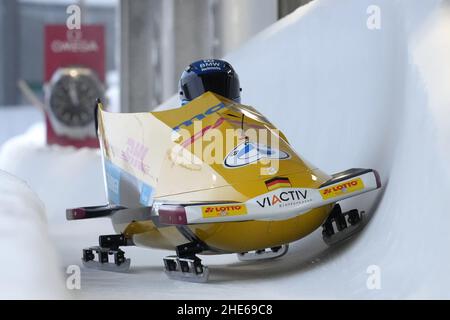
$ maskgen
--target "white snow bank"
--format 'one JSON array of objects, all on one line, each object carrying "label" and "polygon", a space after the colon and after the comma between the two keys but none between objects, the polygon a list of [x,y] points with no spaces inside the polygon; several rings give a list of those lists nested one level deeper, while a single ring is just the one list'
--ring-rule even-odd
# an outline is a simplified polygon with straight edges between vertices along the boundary
[{"label": "white snow bank", "polygon": [[[74,207],[105,204],[106,200],[100,152],[96,149],[77,149],[69,147],[49,146],[45,145],[45,128],[43,124],[39,123],[30,128],[26,133],[8,140],[0,149],[0,169],[5,170],[23,179],[36,193],[45,205],[50,228],[42,232],[43,237],[50,238],[51,246],[59,256],[59,264],[55,265],[54,261],[49,260],[45,267],[51,269],[60,266],[59,275],[66,277],[68,276],[65,272],[68,266],[73,265],[81,266],[81,250],[85,247],[98,244],[98,235],[103,234],[111,234],[113,230],[109,220],[101,219],[89,221],[73,222],[66,221],[65,214],[66,209]],[[70,297],[78,298],[85,285],[83,273],[80,281],[82,290],[65,291],[71,293]],[[34,268],[28,264],[28,268]]]},{"label": "white snow bank", "polygon": [[103,174],[100,154],[99,150],[86,148],[76,149],[71,147],[49,146],[45,145],[45,129],[43,124],[37,124],[29,129],[25,134],[13,138],[4,144],[0,150],[0,169],[13,173],[26,181],[45,203],[48,215],[52,221],[65,222],[65,209],[73,207],[102,204],[106,203],[105,188],[103,182]]},{"label": "white snow bank", "polygon": [[53,246],[48,237],[45,212],[43,204],[25,183],[4,171],[0,171],[0,251],[2,256],[0,270],[0,299],[53,299],[64,298],[66,294],[61,273],[58,267],[58,263]]}]

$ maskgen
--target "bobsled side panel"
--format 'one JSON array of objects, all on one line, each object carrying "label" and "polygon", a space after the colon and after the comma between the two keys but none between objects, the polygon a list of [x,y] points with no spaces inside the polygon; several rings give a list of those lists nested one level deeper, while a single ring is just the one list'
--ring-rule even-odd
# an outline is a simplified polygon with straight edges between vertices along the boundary
[{"label": "bobsled side panel", "polygon": [[164,161],[167,150],[171,145],[171,130],[165,125],[148,113],[125,114],[121,113],[111,113],[100,110],[98,119],[99,123],[98,130],[103,159],[105,183],[108,199],[112,203],[130,206],[144,206],[149,204],[154,196],[162,162]]},{"label": "bobsled side panel", "polygon": [[[276,221],[253,221],[222,223],[201,224],[186,226],[190,230],[188,233],[194,235],[196,239],[201,241],[218,253],[226,253],[243,252],[263,248],[272,247],[293,242],[306,236],[312,232],[322,224],[331,210],[331,204],[323,207],[317,208],[296,217],[284,220]],[[115,225],[116,232],[123,233],[128,237],[132,239],[137,246],[162,249],[173,250],[178,246],[190,241],[180,229],[174,226],[158,228],[146,221],[147,222],[136,222],[126,225]]]},{"label": "bobsled side panel", "polygon": [[277,221],[249,221],[243,222],[221,223],[194,225],[189,227],[196,235],[200,239],[208,245],[214,248],[227,252],[244,252],[257,249],[272,247],[293,242],[306,236],[319,227],[327,217],[331,209],[331,205],[327,205],[310,211],[302,215],[290,219]]}]

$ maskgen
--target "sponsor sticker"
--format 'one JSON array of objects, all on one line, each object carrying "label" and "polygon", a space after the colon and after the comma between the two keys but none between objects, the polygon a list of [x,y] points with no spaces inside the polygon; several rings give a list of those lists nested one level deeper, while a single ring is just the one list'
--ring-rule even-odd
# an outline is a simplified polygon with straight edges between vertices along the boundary
[{"label": "sponsor sticker", "polygon": [[352,193],[356,191],[364,189],[364,184],[361,178],[356,178],[333,186],[325,187],[326,188],[320,190],[321,195],[324,200],[337,197],[342,196],[346,194]]},{"label": "sponsor sticker", "polygon": [[265,181],[265,184],[268,190],[271,191],[281,188],[288,188],[292,187],[292,186],[288,178],[280,177],[276,177],[269,180]]},{"label": "sponsor sticker", "polygon": [[120,192],[119,187],[121,174],[121,170],[111,162],[109,161],[105,161],[105,168],[107,188],[108,195],[108,199],[111,203],[118,204],[120,203]]},{"label": "sponsor sticker", "polygon": [[237,205],[224,205],[210,206],[206,206],[202,207],[202,214],[203,218],[213,218],[222,217],[233,216],[246,215],[247,213],[247,209],[245,205],[241,204]]},{"label": "sponsor sticker", "polygon": [[304,205],[312,201],[312,199],[308,194],[308,189],[283,189],[276,193],[271,193],[263,197],[257,199],[256,202],[261,208],[271,208],[275,206],[280,208],[287,207],[299,206]]},{"label": "sponsor sticker", "polygon": [[149,171],[148,165],[145,164],[145,157],[147,156],[149,149],[145,145],[134,139],[130,137],[127,140],[126,146],[121,152],[120,156],[122,160],[134,168],[145,174]]},{"label": "sponsor sticker", "polygon": [[281,160],[290,158],[289,154],[283,151],[272,148],[266,145],[250,142],[244,142],[238,146],[228,154],[224,161],[224,166],[228,168],[233,168],[245,166],[256,162],[264,158]]},{"label": "sponsor sticker", "polygon": [[204,73],[208,72],[212,70],[221,71],[223,71],[224,67],[222,63],[218,61],[212,60],[203,60],[198,66],[200,69],[200,73]]},{"label": "sponsor sticker", "polygon": [[146,206],[150,205],[153,197],[152,197],[154,189],[150,186],[144,183],[142,185],[140,196],[140,204]]},{"label": "sponsor sticker", "polygon": [[208,116],[215,113],[224,108],[225,108],[225,104],[221,102],[220,103],[216,105],[211,107],[208,109],[203,113],[198,114],[188,119],[176,126],[172,128],[175,131],[179,130],[182,127],[187,127],[187,128],[191,126],[195,120],[200,121],[207,117]]}]

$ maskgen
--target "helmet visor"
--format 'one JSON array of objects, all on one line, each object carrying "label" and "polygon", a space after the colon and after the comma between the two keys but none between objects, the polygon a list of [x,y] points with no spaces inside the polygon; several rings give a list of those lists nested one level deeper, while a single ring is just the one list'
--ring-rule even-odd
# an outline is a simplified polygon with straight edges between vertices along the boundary
[{"label": "helmet visor", "polygon": [[192,100],[196,98],[204,93],[208,91],[215,93],[232,100],[239,102],[240,94],[240,88],[239,81],[235,75],[222,72],[214,72],[216,73],[203,74],[197,75],[193,77],[186,83],[182,85],[182,89],[187,100]]}]

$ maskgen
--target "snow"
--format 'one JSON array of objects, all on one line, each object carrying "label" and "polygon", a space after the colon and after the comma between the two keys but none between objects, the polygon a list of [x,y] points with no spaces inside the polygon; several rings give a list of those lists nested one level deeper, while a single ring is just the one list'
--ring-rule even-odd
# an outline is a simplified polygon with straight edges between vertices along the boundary
[{"label": "snow", "polygon": [[[354,167],[372,167],[380,172],[384,185],[380,192],[368,194],[344,203],[345,208],[362,208],[374,214],[364,231],[348,243],[329,249],[322,243],[319,230],[310,236],[293,244],[289,253],[281,259],[262,263],[241,263],[232,255],[204,257],[204,262],[211,267],[211,281],[207,284],[194,284],[168,280],[162,271],[162,259],[168,252],[127,247],[127,256],[131,258],[133,266],[129,275],[82,269],[81,290],[69,292],[75,298],[243,299],[278,298],[450,298],[448,273],[450,261],[447,255],[450,234],[447,230],[450,220],[445,199],[450,192],[450,175],[448,167],[450,156],[449,90],[450,76],[450,5],[448,1],[375,0],[316,0],[270,27],[227,58],[238,71],[243,89],[243,101],[256,107],[281,128],[299,153],[325,171],[332,173]],[[31,186],[46,205],[49,222],[49,234],[61,262],[49,261],[49,269],[80,263],[81,248],[95,243],[98,235],[113,232],[108,220],[64,222],[64,211],[67,207],[102,204],[105,200],[100,158],[97,151],[44,146],[44,133],[42,125],[6,142],[0,152],[0,168],[17,175]],[[377,4],[381,14],[381,30],[368,30],[366,23],[368,18],[367,7]],[[373,264],[379,268],[381,289],[372,291],[367,287],[368,271]],[[175,97],[165,107],[179,105]],[[42,246],[49,249],[53,246],[43,239]],[[30,225],[37,221],[29,218]]]},{"label": "snow", "polygon": [[24,182],[5,172],[0,170],[0,250],[2,254],[0,278],[1,288],[0,299],[12,299],[60,298],[66,295],[58,267],[56,252],[48,236],[45,212],[43,204]]}]

